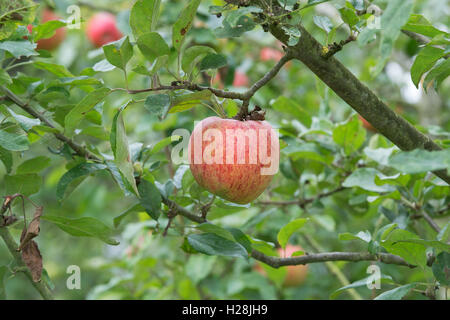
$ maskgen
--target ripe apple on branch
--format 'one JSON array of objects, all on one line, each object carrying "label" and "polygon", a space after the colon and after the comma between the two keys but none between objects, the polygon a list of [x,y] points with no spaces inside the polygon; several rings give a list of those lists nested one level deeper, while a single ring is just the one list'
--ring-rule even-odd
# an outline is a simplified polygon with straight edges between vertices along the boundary
[{"label": "ripe apple on branch", "polygon": [[190,167],[195,180],[203,187],[212,193],[230,201],[241,204],[249,203],[258,197],[267,187],[278,170],[279,158],[279,143],[277,134],[267,121],[243,121],[232,119],[224,119],[217,117],[209,117],[197,124],[191,136],[188,149],[189,153]]}]

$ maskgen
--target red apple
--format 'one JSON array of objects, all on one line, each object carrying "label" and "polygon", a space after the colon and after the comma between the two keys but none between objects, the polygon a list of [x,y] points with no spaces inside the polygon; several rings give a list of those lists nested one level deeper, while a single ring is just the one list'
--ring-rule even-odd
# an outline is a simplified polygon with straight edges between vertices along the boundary
[{"label": "red apple", "polygon": [[[42,49],[51,51],[57,48],[65,38],[66,34],[65,28],[60,28],[55,31],[55,33],[52,37],[45,39],[39,39],[37,42],[37,49]],[[41,14],[41,23],[44,23],[48,21],[57,20],[62,19],[57,15],[49,8],[45,8]],[[33,25],[32,26],[31,24],[26,27],[31,34]]]},{"label": "red apple", "polygon": [[[233,81],[232,86],[237,87],[248,87],[249,83],[249,80],[247,76],[243,73],[239,71],[235,71],[234,77]],[[212,82],[214,85],[218,85],[219,89],[224,87],[219,73],[217,73]]]},{"label": "red apple", "polygon": [[113,14],[106,12],[100,12],[91,17],[91,18],[88,22],[86,31],[88,38],[94,46],[98,48],[104,45],[122,38],[122,33],[118,29],[116,25],[116,18]]},{"label": "red apple", "polygon": [[231,84],[235,87],[247,87],[249,84],[249,80],[246,74],[243,73],[239,71],[236,71],[234,77],[233,84]]},{"label": "red apple", "polygon": [[[290,287],[297,286],[301,284],[305,281],[308,271],[308,265],[294,265],[292,266],[287,266],[287,273],[283,285],[286,287]],[[279,257],[291,257],[294,252],[299,251],[303,251],[303,248],[295,245],[287,244],[285,251],[281,248],[277,249]],[[262,274],[262,275],[266,276],[266,272],[259,263],[254,265],[254,270]]]},{"label": "red apple", "polygon": [[263,61],[269,61],[271,60],[277,62],[283,57],[283,53],[281,51],[268,47],[264,47],[260,52],[260,60]]},{"label": "red apple", "polygon": [[217,117],[209,117],[198,123],[195,127],[189,142],[188,151],[191,171],[198,184],[210,192],[234,203],[245,204],[254,200],[265,190],[278,170],[279,160],[279,142],[277,134],[266,121],[242,121],[231,119],[225,119]]},{"label": "red apple", "polygon": [[370,131],[375,132],[377,132],[377,130],[365,119],[360,115],[358,115],[358,117],[362,123],[364,128],[365,128]]}]

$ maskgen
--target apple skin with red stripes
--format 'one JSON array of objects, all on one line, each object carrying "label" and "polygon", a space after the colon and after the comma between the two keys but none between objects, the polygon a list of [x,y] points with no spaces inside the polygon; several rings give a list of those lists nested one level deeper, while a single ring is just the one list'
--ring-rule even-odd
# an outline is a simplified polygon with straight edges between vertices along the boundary
[{"label": "apple skin with red stripes", "polygon": [[188,151],[191,172],[198,184],[210,192],[226,200],[239,204],[246,204],[256,199],[268,186],[278,170],[279,160],[279,144],[278,135],[267,121],[243,121],[214,117],[210,117],[203,120],[196,125],[189,141]]}]

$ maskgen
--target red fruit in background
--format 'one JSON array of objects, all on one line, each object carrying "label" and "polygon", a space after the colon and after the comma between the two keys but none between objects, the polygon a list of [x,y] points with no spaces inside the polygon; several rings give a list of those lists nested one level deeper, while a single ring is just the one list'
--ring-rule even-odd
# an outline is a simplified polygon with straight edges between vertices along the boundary
[{"label": "red fruit in background", "polygon": [[360,115],[358,115],[358,117],[362,123],[364,128],[365,128],[370,131],[375,132],[377,132],[377,130],[365,119]]},{"label": "red fruit in background", "polygon": [[260,52],[260,60],[263,61],[268,61],[272,60],[277,62],[282,58],[284,54],[280,51],[269,47],[264,47]]},{"label": "red fruit in background", "polygon": [[86,31],[88,38],[94,46],[98,48],[102,46],[111,42],[116,41],[122,38],[122,33],[118,29],[116,25],[116,18],[113,14],[105,12],[100,12],[91,17],[91,18],[88,22]]},{"label": "red fruit in background", "polygon": [[234,77],[233,84],[231,84],[235,87],[247,87],[249,84],[249,80],[247,76],[243,73],[239,71],[236,71]]},{"label": "red fruit in background", "polygon": [[191,171],[198,184],[210,192],[232,202],[243,204],[253,201],[267,188],[274,174],[278,171],[279,159],[279,142],[277,134],[266,121],[240,121],[232,119],[224,119],[217,117],[208,117],[196,125],[190,139],[188,150]]},{"label": "red fruit in background", "polygon": [[[308,265],[294,265],[292,266],[287,266],[287,273],[283,285],[286,287],[290,287],[297,286],[301,284],[305,281],[308,271]],[[285,258],[291,257],[294,252],[299,251],[303,251],[303,248],[295,245],[287,244],[285,251],[281,248],[277,249],[279,257],[287,257]],[[265,276],[266,272],[259,263],[254,265],[254,270],[260,273]]]},{"label": "red fruit in background", "polygon": [[[37,49],[42,49],[51,51],[57,48],[65,38],[66,34],[65,28],[58,28],[53,36],[47,39],[41,39],[37,41]],[[41,23],[44,23],[48,21],[57,20],[62,19],[49,8],[45,8],[41,14]],[[30,33],[32,32],[32,25],[28,25],[27,28]]]},{"label": "red fruit in background", "polygon": [[[248,87],[249,85],[249,80],[247,76],[243,73],[239,71],[235,71],[234,77],[233,81],[232,86],[237,87]],[[219,88],[223,88],[223,84],[219,73],[217,73],[212,82],[214,85],[218,85]]]}]

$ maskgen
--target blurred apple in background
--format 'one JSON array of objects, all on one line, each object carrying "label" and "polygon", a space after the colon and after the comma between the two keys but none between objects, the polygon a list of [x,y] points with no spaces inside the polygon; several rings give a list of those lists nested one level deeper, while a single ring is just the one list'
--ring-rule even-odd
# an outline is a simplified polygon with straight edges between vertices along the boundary
[{"label": "blurred apple in background", "polygon": [[360,115],[358,115],[358,117],[362,123],[364,128],[368,130],[373,132],[377,132],[377,130],[365,119]]},{"label": "blurred apple in background", "polygon": [[[233,81],[232,86],[235,87],[248,87],[250,82],[249,83],[249,79],[246,74],[240,71],[236,70],[235,72]],[[220,73],[218,72],[214,78],[212,82],[213,85],[217,85],[219,88],[223,88],[224,86]]]},{"label": "blurred apple in background", "polygon": [[92,16],[88,22],[86,31],[88,38],[93,45],[98,48],[102,46],[111,42],[119,40],[123,36],[117,27],[116,22],[116,18],[113,14],[106,12],[101,12]]},{"label": "blurred apple in background", "polygon": [[237,70],[235,73],[233,83],[232,85],[235,87],[247,87],[249,84],[249,80],[246,74]]},{"label": "blurred apple in background", "polygon": [[[294,265],[290,266],[286,266],[287,272],[284,281],[283,286],[287,287],[291,287],[301,285],[305,280],[307,276],[308,270],[308,265]],[[281,248],[277,249],[278,255],[282,257],[288,258],[292,256],[292,254],[298,251],[303,251],[302,247],[295,245],[287,244],[285,251]],[[266,272],[261,265],[258,263],[254,265],[254,270],[262,275],[266,276]]]},{"label": "blurred apple in background", "polygon": [[[53,36],[47,39],[41,39],[37,41],[37,48],[38,50],[42,49],[51,51],[57,48],[64,40],[66,36],[66,32],[65,28],[58,28]],[[58,20],[62,18],[56,14],[55,14],[53,10],[49,8],[44,8],[41,13],[41,19],[40,23],[44,23],[48,21]],[[28,25],[27,28],[30,33],[32,32],[33,25]]]},{"label": "blurred apple in background", "polygon": [[260,52],[260,60],[263,61],[269,61],[271,60],[277,62],[284,56],[283,52],[279,51],[279,50],[268,47],[264,47]]}]

